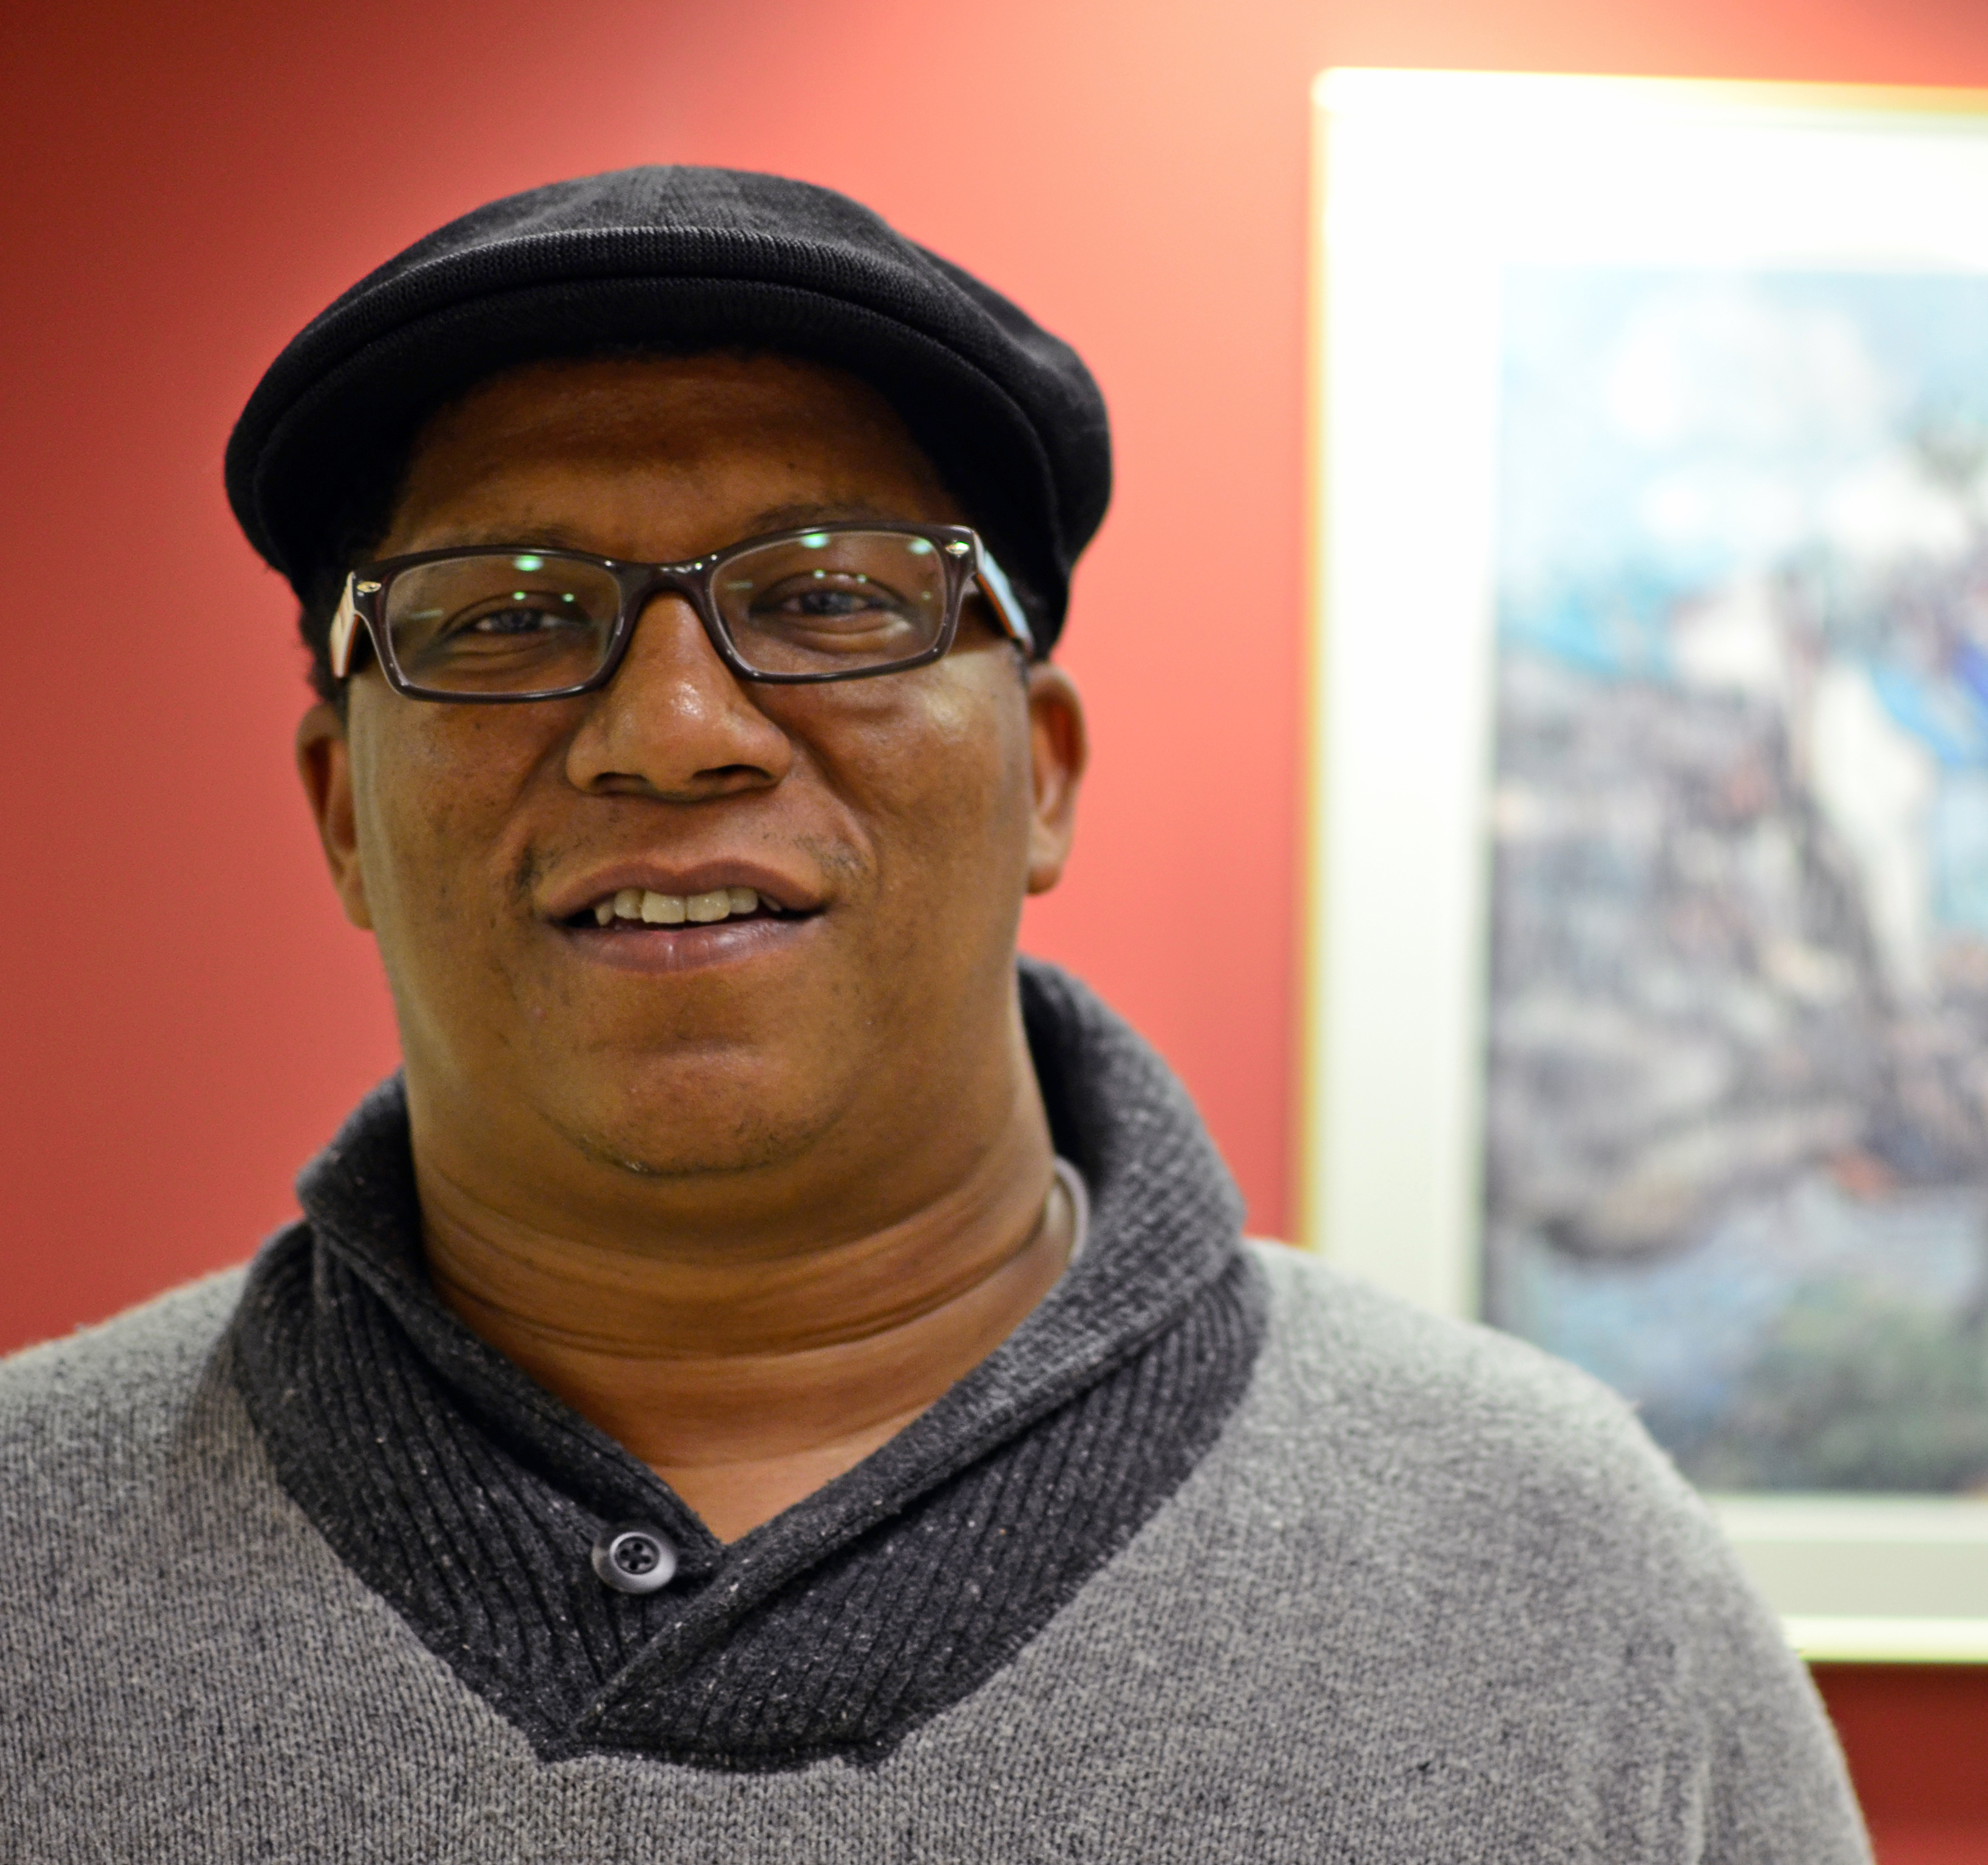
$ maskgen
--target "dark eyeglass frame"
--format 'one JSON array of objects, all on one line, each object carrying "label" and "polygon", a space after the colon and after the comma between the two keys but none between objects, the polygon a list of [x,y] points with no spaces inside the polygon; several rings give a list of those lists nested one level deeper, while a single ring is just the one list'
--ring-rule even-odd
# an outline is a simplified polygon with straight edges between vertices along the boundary
[{"label": "dark eyeglass frame", "polygon": [[[738,677],[768,684],[820,684],[908,671],[940,660],[952,647],[966,595],[977,585],[1002,630],[1031,661],[1036,657],[1034,638],[1011,584],[977,533],[969,527],[884,521],[846,521],[796,527],[748,538],[697,559],[667,563],[634,563],[537,544],[462,547],[405,554],[363,565],[350,573],[330,631],[330,671],[340,682],[349,677],[362,627],[390,687],[408,698],[457,704],[513,704],[580,696],[604,688],[617,673],[643,610],[658,594],[671,591],[688,600],[722,662]],[[619,589],[620,606],[600,667],[583,681],[559,688],[513,693],[464,692],[421,686],[407,677],[395,659],[384,618],[386,596],[395,576],[415,567],[451,559],[522,555],[587,564],[612,574]],[[729,637],[715,600],[715,576],[729,560],[763,546],[820,535],[885,532],[922,538],[932,544],[946,577],[943,623],[933,644],[908,658],[844,670],[800,673],[761,671],[745,662]]]}]

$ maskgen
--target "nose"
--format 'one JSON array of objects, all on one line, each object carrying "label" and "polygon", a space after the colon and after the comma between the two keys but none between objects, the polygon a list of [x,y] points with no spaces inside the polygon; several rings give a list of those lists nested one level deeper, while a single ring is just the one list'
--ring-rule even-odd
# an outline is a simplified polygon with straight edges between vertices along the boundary
[{"label": "nose", "polygon": [[654,596],[638,618],[624,657],[609,684],[595,696],[567,751],[567,776],[577,788],[588,792],[647,793],[674,800],[695,801],[776,784],[788,772],[793,749],[786,734],[767,717],[719,657],[691,603],[682,595],[664,593]]}]

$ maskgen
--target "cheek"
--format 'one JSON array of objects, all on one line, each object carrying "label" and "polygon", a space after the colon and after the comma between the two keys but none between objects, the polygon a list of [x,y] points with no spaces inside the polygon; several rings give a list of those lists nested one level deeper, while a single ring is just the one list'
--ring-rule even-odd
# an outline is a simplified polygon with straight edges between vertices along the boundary
[{"label": "cheek", "polygon": [[462,909],[486,900],[490,881],[516,864],[506,847],[506,834],[519,821],[519,801],[539,760],[500,709],[428,708],[389,694],[372,718],[353,720],[354,785],[360,857],[370,904],[384,938],[404,951],[424,922],[465,917]]},{"label": "cheek", "polygon": [[879,884],[887,893],[917,889],[925,912],[943,899],[948,918],[979,900],[997,907],[1010,881],[1019,889],[1026,864],[1030,790],[1027,717],[1018,682],[989,678],[1003,669],[970,666],[962,674],[942,663],[943,677],[924,682],[901,694],[864,694],[844,712],[833,733],[820,735],[826,780],[868,826]]}]

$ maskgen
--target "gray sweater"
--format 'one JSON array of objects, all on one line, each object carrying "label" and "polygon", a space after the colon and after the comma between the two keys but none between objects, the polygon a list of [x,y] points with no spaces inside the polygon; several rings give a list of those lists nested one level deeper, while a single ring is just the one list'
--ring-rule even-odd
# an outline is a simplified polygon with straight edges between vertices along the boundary
[{"label": "gray sweater", "polygon": [[[455,1325],[425,1289],[398,1092],[373,1096],[301,1186],[306,1218],[236,1271],[0,1365],[0,1855],[9,1860],[918,1860],[1779,1861],[1814,1865],[1868,1858],[1835,1748],[1808,1684],[1697,1502],[1612,1395],[1515,1341],[1423,1316],[1283,1249],[1239,1242],[1235,1196],[1181,1090],[1139,1040],[1070,980],[1027,967],[1024,1005],[1059,1145],[1090,1184],[1090,1240],[1081,1259],[1017,1334],[897,1441],[827,1489],[733,1545],[718,1544],[654,1477]],[[605,1527],[634,1519],[668,1536],[682,1556],[670,1586],[641,1596],[601,1586],[588,1553]]]}]

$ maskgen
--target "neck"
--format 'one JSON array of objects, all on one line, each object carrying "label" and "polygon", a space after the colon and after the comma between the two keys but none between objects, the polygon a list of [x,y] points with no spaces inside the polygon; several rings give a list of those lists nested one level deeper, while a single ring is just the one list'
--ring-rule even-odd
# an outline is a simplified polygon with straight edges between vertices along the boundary
[{"label": "neck", "polygon": [[713,1250],[704,1228],[681,1237],[651,1216],[620,1241],[597,1235],[580,1242],[513,1215],[511,1202],[415,1152],[428,1269],[438,1295],[472,1329],[660,1474],[722,1540],[735,1539],[851,1468],[893,1436],[991,1352],[1038,1303],[1068,1261],[1075,1216],[1054,1172],[1050,1139],[1032,1070],[1025,1070],[1007,1120],[960,1178],[874,1229],[810,1250],[742,1230],[729,1248]]}]

